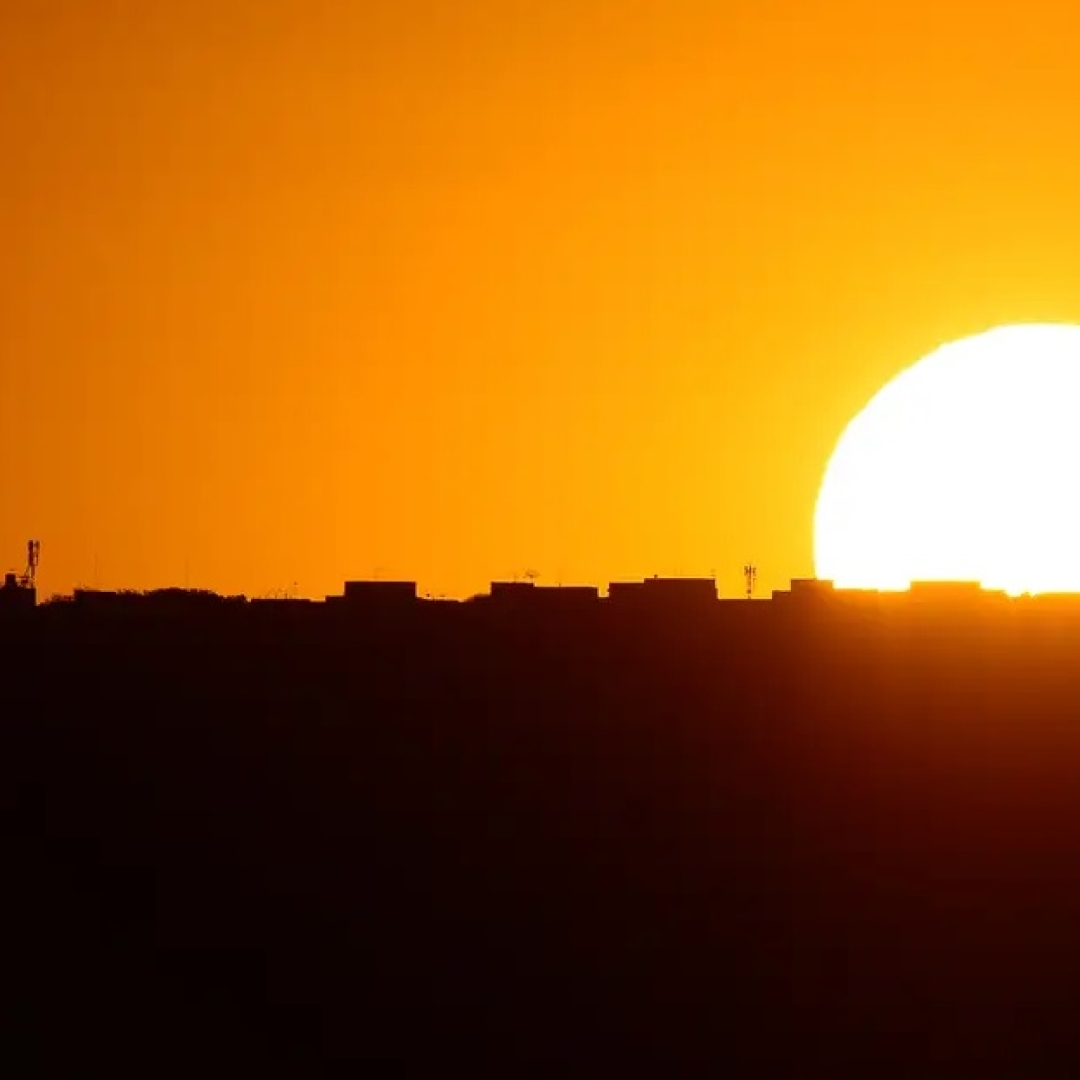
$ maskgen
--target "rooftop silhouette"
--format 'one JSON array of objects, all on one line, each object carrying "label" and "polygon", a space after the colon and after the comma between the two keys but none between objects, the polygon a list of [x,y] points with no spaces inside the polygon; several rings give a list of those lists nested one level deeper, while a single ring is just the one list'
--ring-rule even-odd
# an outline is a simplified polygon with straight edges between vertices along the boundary
[{"label": "rooftop silhouette", "polygon": [[1075,973],[1080,962],[1080,724],[1080,596],[1009,598],[968,583],[918,583],[907,593],[850,592],[801,578],[766,600],[718,597],[714,580],[650,578],[600,589],[502,581],[471,601],[424,599],[413,582],[351,582],[323,601],[219,596],[209,591],[77,592],[36,605],[16,576],[2,589],[0,788],[9,794],[0,947],[20,1004],[6,1028],[10,1046],[54,1076],[137,1065],[144,1076],[224,1061],[242,1071],[289,1062],[310,1075],[328,1060],[425,1068],[451,1061],[518,1067],[586,1061],[597,1074],[683,1059],[737,1075],[1044,1075],[1074,1044]]},{"label": "rooftop silhouette", "polygon": [[488,592],[460,600],[422,595],[415,580],[346,580],[342,592],[317,599],[294,596],[247,597],[242,595],[221,595],[210,590],[173,587],[149,590],[108,590],[77,588],[69,595],[56,595],[39,604],[36,588],[24,577],[9,572],[0,591],[0,613],[48,612],[70,607],[92,612],[214,611],[244,607],[262,611],[332,611],[376,616],[421,609],[480,606],[499,612],[564,614],[568,618],[595,608],[624,613],[679,611],[699,615],[722,611],[730,613],[749,609],[798,607],[825,603],[833,609],[886,613],[915,609],[940,610],[948,608],[985,610],[989,604],[1013,610],[1066,610],[1073,604],[1080,613],[1080,593],[1041,593],[1012,597],[1000,590],[984,589],[977,581],[914,581],[907,590],[837,589],[832,581],[809,578],[793,578],[787,590],[773,590],[770,597],[721,596],[714,578],[651,577],[610,582],[605,591],[594,585],[542,585],[533,580],[493,581]]}]

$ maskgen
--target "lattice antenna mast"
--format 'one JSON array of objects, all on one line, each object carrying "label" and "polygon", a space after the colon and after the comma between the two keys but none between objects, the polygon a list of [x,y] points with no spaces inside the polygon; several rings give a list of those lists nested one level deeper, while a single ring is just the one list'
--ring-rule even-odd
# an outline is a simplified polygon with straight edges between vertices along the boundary
[{"label": "lattice antenna mast", "polygon": [[747,563],[743,569],[746,588],[746,600],[752,599],[756,583],[757,569],[754,565]]},{"label": "lattice antenna mast", "polygon": [[27,544],[27,564],[21,583],[24,588],[36,588],[36,576],[40,555],[40,542],[35,540],[30,540]]}]

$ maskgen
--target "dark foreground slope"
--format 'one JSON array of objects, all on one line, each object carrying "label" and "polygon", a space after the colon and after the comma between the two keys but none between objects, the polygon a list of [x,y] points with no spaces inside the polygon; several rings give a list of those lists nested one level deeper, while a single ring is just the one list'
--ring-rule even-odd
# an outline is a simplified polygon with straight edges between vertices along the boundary
[{"label": "dark foreground slope", "polygon": [[1080,983],[1080,636],[1059,622],[1010,615],[865,618],[824,610],[769,609],[663,620],[616,618],[603,609],[560,620],[502,616],[479,608],[433,605],[410,617],[371,624],[328,612],[290,616],[240,610],[197,617],[90,617],[57,609],[4,627],[0,784],[3,795],[3,1054],[34,1070],[93,1076],[123,1063],[153,1075],[274,1068],[310,1076],[341,1062],[496,1068],[514,1075],[527,1063],[608,1073],[629,1067],[737,1066],[736,1075],[1046,1075],[1070,1055]]}]

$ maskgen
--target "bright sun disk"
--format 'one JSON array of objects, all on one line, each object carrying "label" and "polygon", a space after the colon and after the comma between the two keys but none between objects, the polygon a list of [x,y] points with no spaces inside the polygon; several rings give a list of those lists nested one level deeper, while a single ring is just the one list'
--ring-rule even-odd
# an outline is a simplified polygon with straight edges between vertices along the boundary
[{"label": "bright sun disk", "polygon": [[826,468],[815,511],[814,537],[816,574],[842,588],[904,589],[916,580],[975,580],[1013,594],[1080,590],[1080,326],[1034,324],[1005,326],[943,346],[890,381],[846,427]]}]

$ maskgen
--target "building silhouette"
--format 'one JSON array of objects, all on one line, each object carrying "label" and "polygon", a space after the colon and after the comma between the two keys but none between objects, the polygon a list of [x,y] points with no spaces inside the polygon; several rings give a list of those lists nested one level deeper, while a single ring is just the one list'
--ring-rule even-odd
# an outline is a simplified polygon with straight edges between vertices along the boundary
[{"label": "building silhouette", "polygon": [[[48,1076],[85,1072],[88,1040],[54,1040],[55,1029],[90,1031],[91,1072],[111,1075],[93,1048],[145,1036],[158,1055],[196,1045],[200,1059],[219,1060],[218,1040],[238,1034],[237,1063],[251,1071],[252,1039],[273,1063],[305,1047],[311,1073],[327,1058],[425,1072],[455,1044],[461,1060],[505,1058],[501,1039],[511,1032],[513,1073],[550,1048],[552,1072],[584,1050],[601,1074],[684,1053],[720,1076],[848,1075],[875,1075],[909,1045],[954,1047],[943,1069],[908,1061],[896,1075],[1073,1075],[1006,1055],[1018,1030],[1024,1047],[1074,1043],[1080,885],[1072,871],[1080,845],[1080,595],[1007,599],[965,583],[934,583],[902,593],[837,590],[829,582],[798,578],[772,600],[718,596],[715,580],[652,578],[599,588],[498,582],[474,601],[421,600],[415,582],[347,581],[340,596],[320,600],[228,598],[191,590],[77,593],[42,605],[11,575],[0,590],[5,644],[4,791],[16,795],[7,841],[5,970],[37,1022],[24,1045],[75,1044],[77,1067],[39,1070]],[[817,1051],[834,1041],[834,1062]]]},{"label": "building silhouette", "polygon": [[411,605],[419,600],[417,583],[413,581],[371,580],[351,580],[345,582],[343,595],[341,599],[347,606],[361,608],[399,608],[403,605]]},{"label": "building silhouette", "polygon": [[540,585],[535,580],[491,582],[488,591],[465,600],[421,596],[416,580],[345,580],[342,592],[317,599],[283,595],[259,597],[223,596],[205,589],[167,588],[144,591],[77,588],[67,597],[53,597],[39,606],[37,591],[26,575],[7,573],[0,591],[0,612],[11,614],[65,606],[91,614],[178,614],[246,610],[280,614],[292,612],[314,620],[324,611],[335,611],[354,619],[382,620],[430,615],[436,607],[451,617],[454,611],[478,608],[495,613],[567,618],[599,611],[618,616],[695,619],[704,615],[735,619],[768,619],[770,611],[857,613],[866,617],[899,614],[985,613],[993,609],[1039,614],[1080,615],[1080,592],[1009,596],[1001,590],[986,589],[974,581],[913,581],[908,590],[842,589],[829,579],[793,578],[787,589],[775,589],[768,600],[755,600],[745,595],[721,597],[714,578],[653,577],[609,582],[605,593],[596,585]]},{"label": "building silhouette", "polygon": [[608,603],[623,609],[633,609],[647,611],[700,606],[715,603],[719,596],[714,578],[670,578],[652,577],[639,581],[610,583],[608,591]]},{"label": "building silhouette", "polygon": [[33,586],[22,584],[16,574],[10,572],[5,574],[3,585],[0,589],[0,611],[15,612],[23,612],[34,608],[36,604],[36,590]]}]

